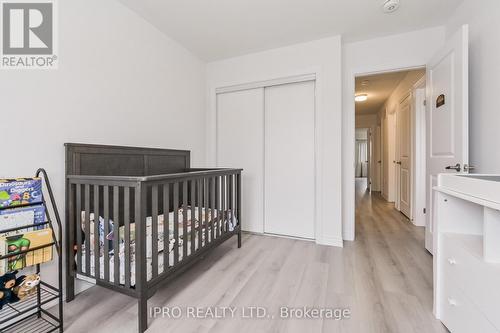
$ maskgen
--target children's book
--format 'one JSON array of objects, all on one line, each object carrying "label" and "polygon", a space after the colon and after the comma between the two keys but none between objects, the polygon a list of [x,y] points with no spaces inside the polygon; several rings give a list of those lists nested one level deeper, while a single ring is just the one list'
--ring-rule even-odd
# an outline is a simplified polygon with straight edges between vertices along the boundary
[{"label": "children's book", "polygon": [[[50,228],[40,230],[36,230],[9,236],[4,236],[0,237],[0,255],[4,255],[12,253],[20,252],[35,248],[52,243],[53,242],[52,229]],[[1,260],[0,261],[0,276],[8,272],[22,269],[26,267],[46,262],[51,261],[53,256],[53,249],[52,245],[47,247],[24,253]]]},{"label": "children's book", "polygon": [[43,225],[45,222],[45,209],[44,205],[33,205],[35,206],[15,207],[17,208],[4,209],[0,210],[0,230],[9,230],[11,231],[2,232],[0,236],[9,236],[34,230],[43,229]]},{"label": "children's book", "polygon": [[42,182],[41,178],[20,178],[16,179],[0,179],[0,209],[28,205],[38,204],[42,203],[43,198],[42,189]]}]

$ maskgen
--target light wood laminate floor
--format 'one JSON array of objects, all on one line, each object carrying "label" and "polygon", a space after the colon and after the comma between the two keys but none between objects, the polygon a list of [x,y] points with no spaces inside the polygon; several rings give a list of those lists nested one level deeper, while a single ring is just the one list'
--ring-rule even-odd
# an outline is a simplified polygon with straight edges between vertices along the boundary
[{"label": "light wood laminate floor", "polygon": [[[243,238],[243,248],[237,249],[235,237],[216,249],[201,262],[170,284],[157,292],[149,301],[149,306],[173,307],[178,306],[182,308],[189,306],[201,307],[228,306],[237,307],[235,318],[215,319],[172,319],[158,317],[149,319],[149,332],[384,332],[446,332],[446,328],[432,316],[432,257],[424,248],[424,230],[413,226],[408,220],[377,194],[371,195],[364,190],[365,184],[360,179],[356,183],[356,242],[346,242],[344,249],[317,245],[313,242],[247,234]],[[72,302],[64,305],[66,332],[137,332],[137,305],[134,299],[97,286],[82,293]],[[352,314],[350,319],[339,320],[327,319],[303,319],[289,320],[279,319],[279,306],[297,307],[308,307],[349,308]],[[241,317],[241,309],[248,306],[261,306],[266,308],[269,314],[275,314],[275,319],[245,319]]]}]

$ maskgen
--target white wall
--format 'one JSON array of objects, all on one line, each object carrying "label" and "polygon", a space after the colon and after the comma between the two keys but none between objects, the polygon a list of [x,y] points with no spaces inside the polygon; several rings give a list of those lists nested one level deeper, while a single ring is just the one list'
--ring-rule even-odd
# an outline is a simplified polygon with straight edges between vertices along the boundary
[{"label": "white wall", "polygon": [[121,4],[113,0],[75,0],[59,2],[59,69],[48,71],[4,71],[0,72],[1,118],[1,133],[4,138],[0,170],[0,176],[31,176],[38,167],[45,167],[50,175],[61,213],[64,213],[64,142],[77,142],[191,149],[194,165],[203,165],[205,161],[205,112],[205,79],[204,64],[174,41],[168,38]]},{"label": "white wall", "polygon": [[343,44],[343,81],[342,130],[343,146],[342,156],[343,164],[342,171],[343,175],[342,196],[343,234],[345,240],[354,240],[354,186],[353,182],[354,176],[353,172],[354,154],[354,114],[354,75],[372,73],[407,68],[412,68],[424,65],[444,42],[445,31],[444,27],[437,27],[409,33],[401,34],[352,43]]},{"label": "white wall", "polygon": [[483,0],[479,2],[472,0],[465,0],[452,16],[447,25],[446,34],[450,35],[457,30],[463,24],[469,24],[469,36],[470,40],[469,49],[469,87],[470,163],[478,168],[473,172],[486,173],[500,173],[500,154],[491,147],[498,141],[498,130],[500,122],[499,102],[497,97],[500,90],[500,36],[498,23],[500,19],[500,2],[496,0]]},{"label": "white wall", "polygon": [[376,127],[378,123],[378,115],[376,114],[369,114],[367,115],[356,115],[355,118],[355,128],[369,128]]},{"label": "white wall", "polygon": [[414,71],[409,71],[403,79],[394,90],[384,104],[384,105],[379,112],[383,112],[392,113],[396,112],[402,99],[411,92],[415,83],[419,81],[425,74],[425,69]]},{"label": "white wall", "polygon": [[317,127],[317,142],[321,149],[316,152],[319,158],[317,177],[321,180],[317,189],[318,197],[316,217],[318,221],[316,233],[318,243],[342,246],[341,197],[341,124],[340,120],[341,116],[341,41],[339,36],[318,40],[214,62],[208,64],[207,69],[209,112],[207,139],[208,162],[214,162],[215,154],[215,88],[239,84],[280,78],[309,73],[317,73],[316,92],[319,102],[316,109],[317,124],[322,124]]}]

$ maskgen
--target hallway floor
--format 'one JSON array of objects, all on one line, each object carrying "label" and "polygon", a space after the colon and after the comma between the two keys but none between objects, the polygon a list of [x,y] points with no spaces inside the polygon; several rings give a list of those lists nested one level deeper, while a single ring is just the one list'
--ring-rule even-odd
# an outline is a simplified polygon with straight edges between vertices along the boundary
[{"label": "hallway floor", "polygon": [[[356,216],[357,238],[355,242],[345,242],[345,248],[321,246],[309,241],[245,234],[242,249],[236,249],[236,239],[232,239],[217,248],[201,262],[167,286],[159,290],[148,302],[149,306],[174,307],[236,307],[236,317],[196,319],[188,318],[184,315],[179,319],[160,317],[150,318],[148,332],[298,332],[350,332],[357,333],[378,332],[383,333],[446,332],[444,326],[432,316],[432,257],[424,248],[424,230],[413,226],[405,217],[395,210],[377,194],[370,194],[364,190],[362,181],[357,181],[356,186],[357,209]],[[78,295],[74,301],[65,305],[66,332],[137,332],[137,308],[135,299],[95,286]],[[279,319],[280,306],[300,308],[304,307],[329,308],[349,308],[352,318],[342,320],[326,319]],[[263,306],[274,318],[242,319],[242,309],[249,306]]]}]

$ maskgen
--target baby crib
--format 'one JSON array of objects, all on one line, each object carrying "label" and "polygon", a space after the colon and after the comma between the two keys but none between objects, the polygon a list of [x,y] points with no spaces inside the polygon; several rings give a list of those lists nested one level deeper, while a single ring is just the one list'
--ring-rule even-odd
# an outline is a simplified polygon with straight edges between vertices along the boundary
[{"label": "baby crib", "polygon": [[190,169],[190,151],[177,150],[75,144],[66,144],[66,213],[67,229],[66,288],[67,302],[75,298],[74,278],[92,279],[98,285],[138,298],[138,317],[139,333],[147,329],[147,301],[161,284],[170,280],[204,257],[208,251],[237,234],[239,248],[241,246],[241,169]]}]

